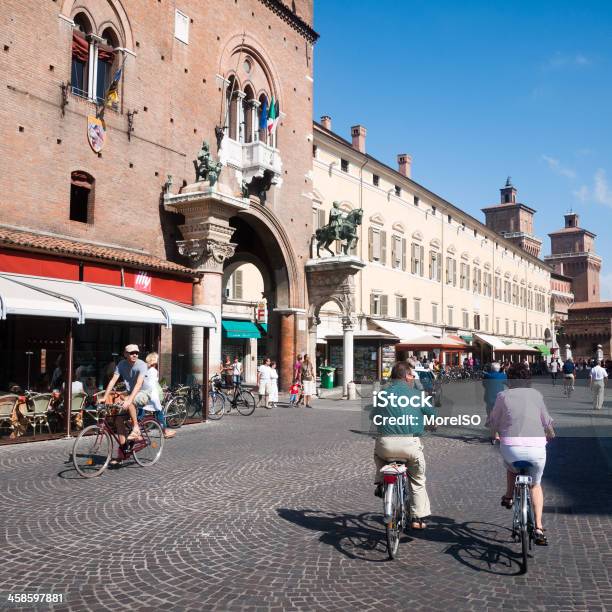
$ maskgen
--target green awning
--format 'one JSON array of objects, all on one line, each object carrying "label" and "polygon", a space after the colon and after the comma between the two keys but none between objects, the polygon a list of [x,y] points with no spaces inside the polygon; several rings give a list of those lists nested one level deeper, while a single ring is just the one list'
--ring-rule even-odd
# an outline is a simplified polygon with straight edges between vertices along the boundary
[{"label": "green awning", "polygon": [[529,345],[537,349],[541,354],[546,356],[551,354],[549,347],[545,345],[541,344],[531,344]]},{"label": "green awning", "polygon": [[458,336],[463,340],[468,343],[471,343],[473,340],[473,335],[465,334],[461,335]]},{"label": "green awning", "polygon": [[261,333],[257,326],[252,321],[238,320],[230,320],[224,319],[222,322],[222,328],[226,338],[261,338]]}]

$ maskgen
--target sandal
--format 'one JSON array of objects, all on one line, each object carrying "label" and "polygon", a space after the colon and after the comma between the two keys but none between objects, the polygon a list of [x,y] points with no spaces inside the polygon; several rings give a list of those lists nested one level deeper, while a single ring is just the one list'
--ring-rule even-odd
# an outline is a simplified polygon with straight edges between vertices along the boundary
[{"label": "sandal", "polygon": [[546,531],[542,528],[542,529],[535,528],[537,529],[534,529],[533,538],[535,544],[539,546],[547,546],[548,544],[547,538],[545,534],[542,532]]},{"label": "sandal", "polygon": [[514,498],[503,495],[501,499],[501,506],[502,506],[508,509],[511,509],[513,504],[513,499]]},{"label": "sandal", "polygon": [[411,522],[411,529],[421,530],[426,528],[427,526],[423,519],[419,518],[413,518]]}]

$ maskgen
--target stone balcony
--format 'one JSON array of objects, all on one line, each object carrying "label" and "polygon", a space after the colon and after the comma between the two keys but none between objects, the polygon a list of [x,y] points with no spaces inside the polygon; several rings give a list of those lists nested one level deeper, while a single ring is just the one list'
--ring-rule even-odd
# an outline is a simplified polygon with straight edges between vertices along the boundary
[{"label": "stone balcony", "polygon": [[219,153],[219,159],[223,164],[239,170],[242,174],[242,180],[250,183],[254,177],[263,177],[265,172],[271,177],[271,184],[280,184],[282,180],[282,162],[279,150],[260,141],[242,143],[225,136],[222,141]]}]

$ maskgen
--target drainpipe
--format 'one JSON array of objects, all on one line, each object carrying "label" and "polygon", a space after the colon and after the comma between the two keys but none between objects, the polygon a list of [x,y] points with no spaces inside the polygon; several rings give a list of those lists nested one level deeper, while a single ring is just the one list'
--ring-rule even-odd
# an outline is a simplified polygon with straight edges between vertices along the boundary
[{"label": "drainpipe", "polygon": [[[360,167],[359,202],[359,208],[363,209],[363,170],[369,161],[366,157],[363,163]],[[359,271],[359,282],[360,286],[359,295],[360,302],[359,307],[360,312],[363,313],[363,271]],[[363,253],[363,222],[359,228],[360,235],[359,238],[360,252]]]}]

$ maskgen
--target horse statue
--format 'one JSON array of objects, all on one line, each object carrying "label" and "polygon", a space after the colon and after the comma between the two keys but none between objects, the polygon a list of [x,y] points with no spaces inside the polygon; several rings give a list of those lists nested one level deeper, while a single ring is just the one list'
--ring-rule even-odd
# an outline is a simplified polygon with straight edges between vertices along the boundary
[{"label": "horse statue", "polygon": [[362,224],[363,212],[362,208],[350,211],[347,215],[343,213],[341,217],[316,230],[315,235],[317,243],[317,257],[320,257],[320,249],[324,247],[332,256],[336,254],[329,248],[333,241],[340,240],[342,244],[341,247],[343,255],[348,255],[351,249],[356,245],[358,238],[357,227]]}]

